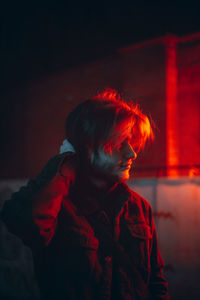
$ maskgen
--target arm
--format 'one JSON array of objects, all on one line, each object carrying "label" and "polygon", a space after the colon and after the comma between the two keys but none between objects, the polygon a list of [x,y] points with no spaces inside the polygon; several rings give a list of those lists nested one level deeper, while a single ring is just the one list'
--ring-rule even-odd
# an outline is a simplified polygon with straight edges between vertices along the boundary
[{"label": "arm", "polygon": [[69,189],[70,180],[67,178],[65,178],[58,172],[52,180],[43,188],[36,194],[33,200],[32,205],[32,216],[33,222],[39,232],[39,234],[42,239],[42,242],[45,246],[49,244],[54,234],[56,228],[57,222],[57,217],[60,210],[61,205],[63,197],[67,196]]},{"label": "arm", "polygon": [[[59,177],[58,173],[59,168],[63,165],[64,160],[72,158],[72,154],[65,154],[58,155],[49,160],[47,164],[43,169],[41,173],[35,178],[28,182],[27,186],[21,188],[18,192],[13,194],[11,199],[6,201],[1,214],[1,218],[6,224],[9,230],[13,233],[20,237],[24,242],[30,246],[32,246],[33,242],[38,245],[44,242],[40,234],[40,231],[34,220],[35,214],[33,217],[32,212],[32,207],[35,209],[35,213],[36,215],[36,206],[38,210],[39,209],[39,205],[37,201],[38,198],[42,199],[40,195],[46,196],[44,194],[48,186],[55,182],[54,178]],[[35,200],[37,204],[34,208]],[[40,200],[41,204],[44,201]],[[67,192],[67,185],[66,190]]]},{"label": "arm", "polygon": [[15,226],[18,220],[25,218],[23,217],[28,216],[27,212],[31,206],[31,200],[34,195],[54,177],[58,169],[59,164],[64,157],[63,155],[57,155],[49,160],[38,176],[29,180],[26,186],[21,187],[19,191],[12,194],[12,198],[6,201],[2,210],[1,216],[5,223],[9,223],[12,228],[12,221]]}]

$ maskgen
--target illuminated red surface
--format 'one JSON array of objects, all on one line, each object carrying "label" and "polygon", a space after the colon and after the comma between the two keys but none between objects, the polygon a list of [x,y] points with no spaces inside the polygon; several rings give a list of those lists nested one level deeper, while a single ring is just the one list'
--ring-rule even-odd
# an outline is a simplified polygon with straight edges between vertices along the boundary
[{"label": "illuminated red surface", "polygon": [[103,90],[107,85],[123,93],[125,99],[129,97],[139,103],[147,115],[151,115],[156,124],[155,141],[140,154],[134,164],[135,171],[134,176],[139,177],[175,176],[180,175],[196,177],[200,172],[200,144],[199,139],[200,117],[200,33],[183,37],[164,37],[139,44],[119,52],[115,56],[104,59],[41,79],[24,83],[18,88],[10,90],[5,96],[5,106],[2,115],[6,116],[2,122],[5,130],[2,136],[1,178],[28,178],[36,176],[49,158],[57,154],[64,137],[64,127],[66,115],[78,104],[96,94],[98,90]]},{"label": "illuminated red surface", "polygon": [[176,48],[177,40],[178,39],[169,37],[166,41],[166,141],[167,139],[166,148],[166,152],[167,154],[166,159],[167,159],[166,163],[168,168],[167,171],[167,176],[172,177],[178,177],[178,170],[175,168],[170,168],[174,166],[178,166],[179,162],[178,153],[178,136],[177,132],[178,118],[178,104],[177,93],[178,89],[177,70],[177,52]]}]

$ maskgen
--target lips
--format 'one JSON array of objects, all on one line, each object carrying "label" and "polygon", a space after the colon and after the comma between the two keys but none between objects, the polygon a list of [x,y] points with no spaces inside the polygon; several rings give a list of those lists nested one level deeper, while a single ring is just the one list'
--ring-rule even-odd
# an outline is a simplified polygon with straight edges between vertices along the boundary
[{"label": "lips", "polygon": [[121,168],[124,169],[130,169],[132,164],[133,163],[126,163],[128,162],[119,164],[120,170]]}]

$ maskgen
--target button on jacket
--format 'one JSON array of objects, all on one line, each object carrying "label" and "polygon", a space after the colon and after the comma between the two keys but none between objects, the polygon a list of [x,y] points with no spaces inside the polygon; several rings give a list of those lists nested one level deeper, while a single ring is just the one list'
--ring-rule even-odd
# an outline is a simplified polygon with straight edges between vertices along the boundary
[{"label": "button on jacket", "polygon": [[[163,275],[164,264],[158,247],[156,231],[152,215],[152,210],[148,202],[132,190],[124,183],[117,183],[103,193],[98,193],[88,190],[85,186],[75,179],[76,177],[74,165],[76,160],[74,155],[68,153],[69,173],[69,178],[60,176],[56,173],[64,156],[55,157],[43,171],[44,176],[40,174],[38,178],[43,178],[42,183],[35,180],[37,187],[34,192],[23,190],[23,197],[28,191],[31,198],[20,202],[20,191],[15,197],[15,204],[21,206],[20,212],[13,217],[17,223],[25,223],[15,227],[10,217],[13,200],[4,208],[3,219],[11,231],[15,231],[33,251],[39,284],[44,299],[90,300],[103,300],[169,299],[166,279]],[[44,180],[45,176],[49,179]]]}]

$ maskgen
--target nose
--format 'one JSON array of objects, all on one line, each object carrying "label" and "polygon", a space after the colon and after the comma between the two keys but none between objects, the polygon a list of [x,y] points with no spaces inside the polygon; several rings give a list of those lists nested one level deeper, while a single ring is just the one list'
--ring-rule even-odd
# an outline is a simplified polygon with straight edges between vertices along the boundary
[{"label": "nose", "polygon": [[127,142],[125,154],[126,159],[130,159],[135,160],[137,158],[137,154],[136,153],[129,142],[128,144]]}]

